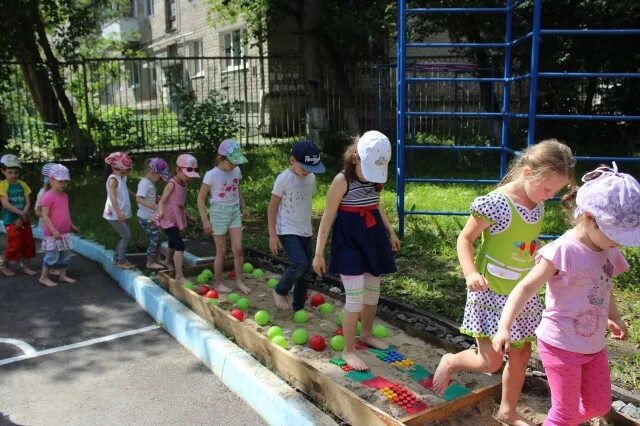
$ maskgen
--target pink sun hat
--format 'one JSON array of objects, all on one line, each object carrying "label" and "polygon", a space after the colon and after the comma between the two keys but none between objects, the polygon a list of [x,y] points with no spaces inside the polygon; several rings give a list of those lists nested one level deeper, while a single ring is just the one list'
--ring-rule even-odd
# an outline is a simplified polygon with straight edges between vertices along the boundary
[{"label": "pink sun hat", "polygon": [[199,177],[197,159],[193,156],[189,154],[181,154],[177,159],[177,166],[181,168],[186,176],[193,178]]}]

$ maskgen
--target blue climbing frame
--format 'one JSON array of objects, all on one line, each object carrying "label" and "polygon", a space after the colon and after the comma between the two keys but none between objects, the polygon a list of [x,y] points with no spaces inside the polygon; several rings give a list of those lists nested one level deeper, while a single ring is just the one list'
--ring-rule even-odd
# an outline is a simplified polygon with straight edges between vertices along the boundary
[{"label": "blue climbing frame", "polygon": [[[407,0],[398,0],[397,86],[397,157],[396,168],[397,207],[399,218],[399,235],[404,235],[405,215],[432,215],[467,216],[469,212],[405,210],[405,186],[406,182],[441,183],[489,184],[498,183],[499,179],[405,178],[405,152],[409,150],[491,151],[500,153],[500,179],[506,172],[509,155],[520,155],[519,151],[509,148],[509,124],[511,119],[528,119],[527,147],[534,144],[536,120],[640,121],[640,116],[618,115],[582,115],[538,114],[536,108],[539,78],[552,78],[578,79],[587,78],[640,78],[640,73],[600,72],[544,72],[537,69],[540,50],[540,40],[542,36],[617,36],[640,35],[640,29],[541,29],[542,9],[542,0],[533,0],[532,31],[514,40],[512,30],[513,11],[521,5],[523,1],[506,0],[505,7],[441,8],[412,8],[407,6]],[[410,77],[407,73],[407,48],[459,48],[504,49],[504,72],[502,78],[436,77]],[[457,14],[461,13],[480,14],[505,14],[505,42],[462,43],[454,42],[414,42],[407,40],[407,17],[413,15],[444,14]],[[407,111],[407,86],[442,81],[469,83],[491,82],[503,84],[502,112],[414,111]],[[448,146],[406,145],[407,120],[415,117],[457,117],[502,119],[500,146]],[[512,113],[509,109],[512,82],[529,79],[529,94],[528,113]],[[512,61],[511,48],[525,42],[531,42],[529,73],[512,77],[511,71]],[[577,156],[577,161],[603,161],[640,162],[640,158],[626,157]]]}]

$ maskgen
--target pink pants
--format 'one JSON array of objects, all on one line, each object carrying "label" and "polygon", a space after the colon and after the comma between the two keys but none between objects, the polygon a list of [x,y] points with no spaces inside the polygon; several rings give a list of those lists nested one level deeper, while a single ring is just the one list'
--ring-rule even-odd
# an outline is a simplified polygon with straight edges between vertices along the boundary
[{"label": "pink pants", "polygon": [[595,417],[602,416],[610,411],[612,399],[610,377],[607,354],[605,349],[593,354],[583,354],[567,351],[548,344],[539,339],[537,340],[538,352],[544,366],[551,391],[552,406],[543,425],[548,426],[576,426]]}]

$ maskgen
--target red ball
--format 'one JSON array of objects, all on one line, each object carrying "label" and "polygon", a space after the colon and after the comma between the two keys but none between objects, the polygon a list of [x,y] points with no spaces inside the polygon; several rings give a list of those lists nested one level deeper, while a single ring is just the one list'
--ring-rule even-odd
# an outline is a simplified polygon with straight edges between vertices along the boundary
[{"label": "red ball", "polygon": [[321,336],[317,335],[313,335],[309,340],[309,347],[311,347],[314,351],[318,351],[319,352],[324,350],[326,346],[326,344],[325,339]]},{"label": "red ball", "polygon": [[206,294],[210,289],[207,285],[201,285],[196,289],[197,294],[202,296]]},{"label": "red ball", "polygon": [[315,307],[316,307],[324,303],[325,303],[325,299],[323,295],[318,293],[317,293],[313,295],[311,299],[311,305]]},{"label": "red ball", "polygon": [[236,275],[235,270],[233,270],[228,273],[228,278],[233,279],[237,278],[236,277]]},{"label": "red ball", "polygon": [[243,321],[244,319],[244,313],[242,310],[238,309],[233,309],[230,313],[231,315],[240,321]]},{"label": "red ball", "polygon": [[335,332],[336,335],[343,335],[343,329],[340,327],[341,328],[337,328]]},{"label": "red ball", "polygon": [[218,299],[219,295],[217,291],[212,289],[205,294],[206,299],[207,298],[213,298]]}]

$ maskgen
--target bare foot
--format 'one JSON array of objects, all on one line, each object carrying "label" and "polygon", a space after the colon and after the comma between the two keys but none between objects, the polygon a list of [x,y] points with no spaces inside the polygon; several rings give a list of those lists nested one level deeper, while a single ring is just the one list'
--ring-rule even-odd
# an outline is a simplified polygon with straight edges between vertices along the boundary
[{"label": "bare foot", "polygon": [[243,294],[248,295],[252,293],[253,291],[253,290],[245,285],[241,282],[237,282],[236,285],[239,291],[241,291]]},{"label": "bare foot", "polygon": [[0,271],[5,277],[15,276],[15,272],[5,266],[0,266]]},{"label": "bare foot", "polygon": [[351,352],[343,351],[342,357],[352,369],[362,371],[368,369],[366,363],[357,356],[355,352]]},{"label": "bare foot", "polygon": [[278,309],[284,310],[288,310],[289,306],[286,297],[278,294],[275,290],[272,290],[272,291],[275,302],[276,305]]},{"label": "bare foot", "polygon": [[215,284],[214,287],[219,293],[230,293],[232,290],[228,287],[222,284]]},{"label": "bare foot", "polygon": [[136,266],[127,261],[125,262],[120,262],[116,264],[116,266],[122,269],[126,269],[126,270],[135,268]]},{"label": "bare foot", "polygon": [[451,359],[453,356],[453,354],[447,353],[442,357],[438,366],[434,374],[432,384],[433,382],[432,390],[438,395],[443,395],[445,391],[448,387],[450,383],[451,377],[453,373],[453,369],[451,365]]},{"label": "bare foot", "polygon": [[36,275],[38,272],[24,265],[22,269],[25,274],[32,276]]},{"label": "bare foot", "polygon": [[76,282],[76,280],[71,278],[67,276],[60,275],[60,281],[63,282],[72,284]]},{"label": "bare foot", "polygon": [[152,263],[148,263],[144,266],[148,269],[153,269],[158,270],[163,269],[166,267],[158,263],[154,262]]},{"label": "bare foot", "polygon": [[535,423],[532,422],[525,418],[517,412],[509,414],[499,411],[494,417],[496,420],[503,424],[511,426],[535,426]]},{"label": "bare foot", "polygon": [[49,275],[53,275],[57,276],[60,275],[60,271],[56,269],[50,269],[49,271]]},{"label": "bare foot", "polygon": [[40,284],[46,287],[54,287],[58,285],[58,284],[54,282],[50,279],[48,278],[44,279],[40,278],[39,281]]},{"label": "bare foot", "polygon": [[377,349],[385,350],[389,348],[389,344],[388,343],[376,338],[371,335],[368,336],[366,335],[361,334],[359,340],[363,343],[367,344],[367,345]]}]

